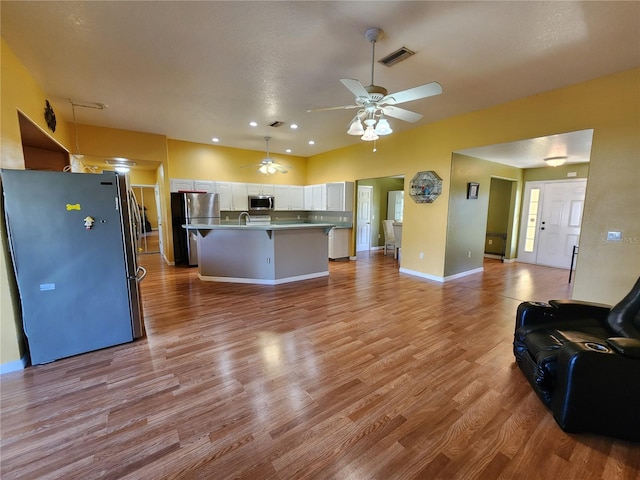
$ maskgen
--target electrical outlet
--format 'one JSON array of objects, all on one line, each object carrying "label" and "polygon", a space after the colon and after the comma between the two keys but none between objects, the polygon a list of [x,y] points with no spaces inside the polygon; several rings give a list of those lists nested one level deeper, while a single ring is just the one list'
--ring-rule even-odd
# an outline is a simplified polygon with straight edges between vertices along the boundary
[{"label": "electrical outlet", "polygon": [[468,258],[471,258],[472,252],[470,251],[468,251]]},{"label": "electrical outlet", "polygon": [[424,258],[424,252],[419,252],[419,258],[422,259]]},{"label": "electrical outlet", "polygon": [[489,245],[492,245],[492,239],[489,239],[488,242]]},{"label": "electrical outlet", "polygon": [[378,239],[381,239],[381,235],[379,233],[378,235]]}]

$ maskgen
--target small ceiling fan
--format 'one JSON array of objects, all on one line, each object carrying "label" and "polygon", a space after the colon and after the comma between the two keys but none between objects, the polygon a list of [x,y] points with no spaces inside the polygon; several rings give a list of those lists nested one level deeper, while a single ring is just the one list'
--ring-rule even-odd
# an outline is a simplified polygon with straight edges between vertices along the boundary
[{"label": "small ceiling fan", "polygon": [[[378,136],[393,133],[384,115],[412,123],[421,119],[423,115],[395,106],[395,105],[436,95],[443,93],[440,83],[433,82],[391,94],[385,88],[374,84],[375,45],[382,37],[384,33],[380,28],[372,27],[365,32],[365,36],[372,45],[371,85],[364,87],[360,81],[353,79],[341,79],[342,84],[355,95],[355,104],[349,105],[309,109],[308,112],[358,108],[359,110],[350,123],[350,127],[347,133],[354,135],[363,135],[362,140],[376,140]],[[361,122],[364,122],[367,128],[364,129]]]},{"label": "small ceiling fan", "polygon": [[270,158],[269,153],[269,142],[272,137],[266,136],[264,138],[267,144],[266,151],[266,157],[259,162],[261,163],[250,165],[246,165],[240,168],[253,167],[258,167],[258,172],[267,175],[271,175],[277,173],[281,173],[286,174],[291,167],[281,165],[275,162]]}]

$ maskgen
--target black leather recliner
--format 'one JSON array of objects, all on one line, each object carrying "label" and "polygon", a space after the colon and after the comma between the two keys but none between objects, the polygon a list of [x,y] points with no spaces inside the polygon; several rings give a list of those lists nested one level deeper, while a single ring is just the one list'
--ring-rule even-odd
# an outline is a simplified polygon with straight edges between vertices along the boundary
[{"label": "black leather recliner", "polygon": [[535,302],[520,303],[517,312],[514,339],[514,354],[518,365],[540,398],[551,410],[556,421],[563,430],[569,432],[592,432],[640,442],[640,277],[629,293],[613,308],[607,305],[571,300],[551,300],[547,303]]}]

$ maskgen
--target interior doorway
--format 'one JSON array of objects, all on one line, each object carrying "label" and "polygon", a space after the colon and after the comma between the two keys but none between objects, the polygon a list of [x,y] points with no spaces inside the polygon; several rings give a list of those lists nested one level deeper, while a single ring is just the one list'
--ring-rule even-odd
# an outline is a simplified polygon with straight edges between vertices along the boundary
[{"label": "interior doorway", "polygon": [[525,186],[523,210],[518,257],[519,261],[558,268],[570,269],[574,253],[579,241],[587,180],[583,179],[572,180],[527,182]]},{"label": "interior doorway", "polygon": [[143,254],[160,253],[160,231],[159,210],[156,195],[156,189],[155,185],[132,185],[131,189],[136,201],[140,215],[137,235],[138,237],[138,253]]},{"label": "interior doorway", "polygon": [[371,246],[371,211],[373,191],[373,187],[371,186],[358,185],[357,194],[357,206],[356,229],[356,252],[369,250]]}]

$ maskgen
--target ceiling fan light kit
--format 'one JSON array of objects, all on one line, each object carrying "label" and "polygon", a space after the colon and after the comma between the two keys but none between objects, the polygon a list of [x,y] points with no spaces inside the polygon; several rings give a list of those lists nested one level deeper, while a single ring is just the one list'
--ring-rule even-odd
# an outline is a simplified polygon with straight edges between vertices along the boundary
[{"label": "ceiling fan light kit", "polygon": [[[373,141],[378,139],[380,135],[387,135],[393,132],[388,121],[384,116],[392,117],[412,123],[420,120],[423,115],[394,106],[398,104],[437,95],[442,93],[442,87],[437,82],[433,82],[391,94],[390,95],[385,87],[374,85],[375,45],[384,35],[383,30],[377,27],[371,27],[365,31],[365,38],[372,44],[371,77],[371,84],[365,88],[360,81],[353,79],[340,79],[341,83],[354,94],[355,98],[354,104],[313,109],[307,111],[320,111],[357,108],[358,112],[349,124],[348,135],[361,135],[361,139],[365,141]],[[403,47],[408,53],[395,55],[393,60],[399,61],[415,53]],[[362,126],[362,122],[366,125],[366,129]]]},{"label": "ceiling fan light kit", "polygon": [[269,153],[269,142],[271,138],[269,135],[264,137],[267,145],[266,150],[266,157],[260,161],[260,163],[256,165],[246,165],[242,167],[256,166],[258,167],[257,172],[266,175],[272,175],[276,173],[281,173],[285,174],[289,171],[287,169],[292,167],[286,167],[275,162],[270,158]]}]

